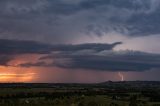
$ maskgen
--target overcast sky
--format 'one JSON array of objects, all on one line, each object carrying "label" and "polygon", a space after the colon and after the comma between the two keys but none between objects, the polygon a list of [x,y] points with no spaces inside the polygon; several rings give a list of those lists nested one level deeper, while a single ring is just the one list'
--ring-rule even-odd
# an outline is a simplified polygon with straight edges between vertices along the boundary
[{"label": "overcast sky", "polygon": [[118,73],[121,72],[124,76],[125,80],[160,80],[159,76],[160,62],[160,48],[159,44],[160,38],[160,0],[0,0],[0,75],[1,82],[102,82],[108,80],[122,80]]}]

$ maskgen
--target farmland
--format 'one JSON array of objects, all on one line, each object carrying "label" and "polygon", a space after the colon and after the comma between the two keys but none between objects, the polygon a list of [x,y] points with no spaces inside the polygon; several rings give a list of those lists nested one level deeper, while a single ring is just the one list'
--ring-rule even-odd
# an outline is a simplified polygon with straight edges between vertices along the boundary
[{"label": "farmland", "polygon": [[160,82],[146,81],[116,82],[114,82],[108,81],[103,83],[87,84],[59,84],[37,83],[6,83],[0,84],[0,106],[160,106]]}]

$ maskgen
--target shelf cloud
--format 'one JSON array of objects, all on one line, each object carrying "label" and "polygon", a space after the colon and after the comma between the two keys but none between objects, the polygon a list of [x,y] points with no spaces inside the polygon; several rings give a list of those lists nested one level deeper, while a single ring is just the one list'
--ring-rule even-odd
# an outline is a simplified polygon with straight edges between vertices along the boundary
[{"label": "shelf cloud", "polygon": [[[123,43],[121,42],[117,42],[110,44],[99,44],[93,43],[89,44],[80,44],[74,45],[68,44],[58,45],[44,44],[39,42],[29,41],[10,40],[6,40],[2,39],[0,42],[1,42],[0,47],[2,52],[0,52],[1,54],[1,65],[7,66],[7,63],[13,59],[15,59],[13,55],[28,54],[45,54],[45,56],[41,56],[37,61],[38,62],[32,62],[20,63],[15,66],[18,67],[57,67],[67,69],[79,69],[94,70],[101,71],[99,70],[108,71],[145,71],[157,68],[160,68],[160,55],[158,54],[154,54],[137,51],[123,50],[125,51],[114,51],[113,48]],[[50,63],[46,62],[47,59],[51,61]]]}]

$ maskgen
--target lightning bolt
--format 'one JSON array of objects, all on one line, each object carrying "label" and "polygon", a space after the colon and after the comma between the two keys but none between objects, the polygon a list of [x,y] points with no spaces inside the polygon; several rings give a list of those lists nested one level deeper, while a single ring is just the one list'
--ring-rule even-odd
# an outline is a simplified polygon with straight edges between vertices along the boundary
[{"label": "lightning bolt", "polygon": [[118,72],[118,74],[121,79],[121,81],[124,81],[124,75],[120,72]]}]

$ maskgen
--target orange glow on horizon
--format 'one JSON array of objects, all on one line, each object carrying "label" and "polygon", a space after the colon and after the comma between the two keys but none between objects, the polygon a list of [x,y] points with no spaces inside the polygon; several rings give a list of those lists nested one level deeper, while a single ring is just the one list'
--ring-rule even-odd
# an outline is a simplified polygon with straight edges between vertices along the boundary
[{"label": "orange glow on horizon", "polygon": [[32,80],[35,74],[36,73],[31,73],[19,74],[5,73],[0,73],[0,82],[11,82],[9,81],[18,82],[28,82]]},{"label": "orange glow on horizon", "polygon": [[[22,64],[29,63],[33,64],[41,61],[47,63],[45,64],[50,64],[55,60],[51,59],[44,59],[43,61],[39,59],[41,57],[46,55],[27,54],[22,54],[24,55],[15,55],[13,60],[10,61],[6,64],[9,66],[0,66],[0,83],[11,83],[22,82],[26,83],[33,82],[49,82],[53,83],[54,82],[58,83],[63,82],[80,82],[84,83],[89,82],[91,83],[96,82],[100,82],[112,79],[117,80],[119,80],[117,76],[116,77],[114,72],[97,71],[89,70],[86,70],[88,71],[79,69],[77,71],[68,69],[64,69],[56,67],[41,67],[32,65],[28,67],[23,67],[19,65]],[[122,73],[118,73],[121,79],[122,82],[124,79],[124,77]],[[62,59],[62,62],[65,62],[65,60],[63,61]],[[112,77],[115,76],[114,78]]]},{"label": "orange glow on horizon", "polygon": [[15,67],[7,66],[9,67],[1,66],[0,67],[0,81],[1,83],[10,82],[30,82],[34,80],[35,78],[36,73],[33,71],[32,70],[32,69],[23,68]]},{"label": "orange glow on horizon", "polygon": [[32,67],[26,68],[28,67],[23,67],[19,66],[20,64],[31,63],[36,63],[42,55],[43,56],[45,55],[33,54],[23,54],[21,55],[14,55],[14,59],[13,59],[6,64],[9,66],[0,66],[0,83],[11,82],[30,82],[35,81],[36,77],[37,79],[37,74],[39,73],[35,72],[40,69],[36,67]]}]

